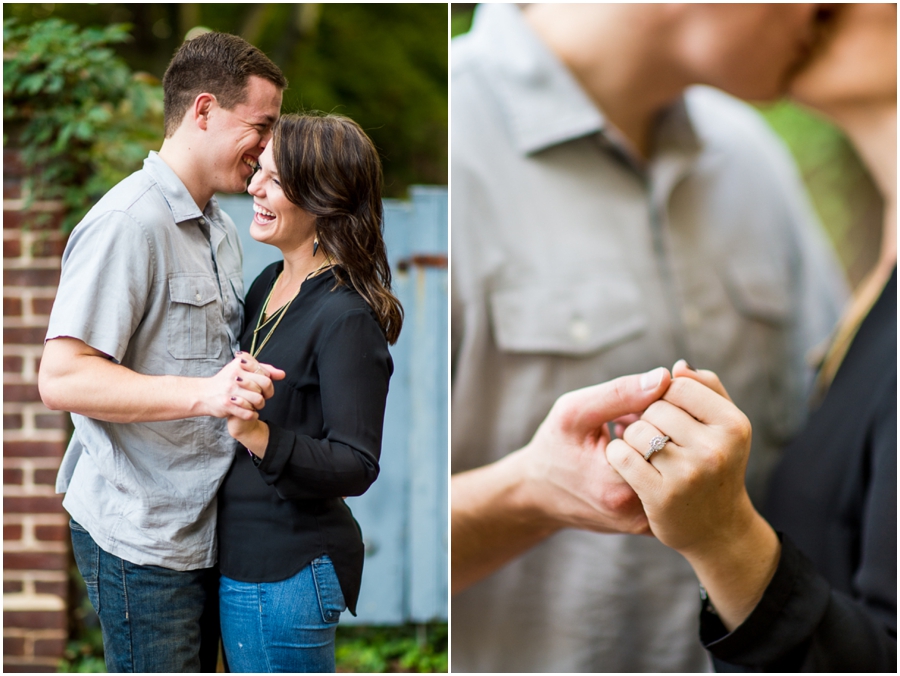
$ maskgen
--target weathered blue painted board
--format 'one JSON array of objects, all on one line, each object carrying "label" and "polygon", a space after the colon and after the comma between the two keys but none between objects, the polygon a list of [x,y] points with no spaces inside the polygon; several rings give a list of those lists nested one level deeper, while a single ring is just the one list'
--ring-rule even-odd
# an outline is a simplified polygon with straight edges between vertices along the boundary
[{"label": "weathered blue painted board", "polygon": [[[448,607],[448,534],[447,519],[448,459],[448,365],[447,188],[413,187],[408,201],[385,200],[385,238],[393,274],[393,287],[405,310],[404,328],[396,345],[390,349],[395,363],[387,405],[380,477],[366,495],[347,500],[363,531],[367,553],[357,619],[345,614],[341,621],[348,624],[392,624],[446,620]],[[221,206],[236,222],[244,248],[244,274],[246,289],[265,265],[280,259],[280,251],[250,239],[248,230],[252,215],[252,199],[246,195],[218,197]]]}]

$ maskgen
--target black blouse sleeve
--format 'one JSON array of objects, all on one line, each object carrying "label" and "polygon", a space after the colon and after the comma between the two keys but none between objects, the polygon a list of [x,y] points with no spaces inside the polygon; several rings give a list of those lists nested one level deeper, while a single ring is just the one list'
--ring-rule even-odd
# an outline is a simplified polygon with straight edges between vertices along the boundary
[{"label": "black blouse sleeve", "polygon": [[275,488],[281,499],[290,500],[353,496],[362,495],[378,476],[384,414],[392,363],[385,338],[378,324],[366,309],[354,309],[345,313],[334,322],[321,341],[317,358],[324,424],[324,438],[317,439],[281,428],[269,423],[269,443],[258,469],[264,480]]},{"label": "black blouse sleeve", "polygon": [[865,516],[860,536],[859,565],[853,578],[851,595],[834,590],[786,536],[782,536],[782,552],[777,570],[758,605],[744,623],[729,634],[707,602],[701,614],[701,640],[716,660],[717,671],[734,671],[728,665],[739,665],[762,671],[897,672],[896,631],[896,557],[897,553],[896,490],[897,464],[897,412],[894,398],[893,404],[883,406],[872,429],[871,482],[866,498]]}]

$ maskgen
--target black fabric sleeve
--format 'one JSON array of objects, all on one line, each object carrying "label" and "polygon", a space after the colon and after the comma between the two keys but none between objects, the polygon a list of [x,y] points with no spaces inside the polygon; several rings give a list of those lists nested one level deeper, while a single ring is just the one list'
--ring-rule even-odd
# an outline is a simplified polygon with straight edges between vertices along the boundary
[{"label": "black fabric sleeve", "polygon": [[269,442],[259,470],[264,480],[275,488],[281,498],[287,500],[355,496],[363,494],[378,476],[385,406],[392,364],[383,333],[367,309],[348,311],[336,320],[320,341],[318,364],[324,424],[324,439],[316,439],[269,424]]},{"label": "black fabric sleeve", "polygon": [[897,423],[896,399],[888,396],[872,428],[870,461],[871,483],[866,498],[865,517],[861,534],[859,567],[853,579],[852,596],[834,590],[788,537],[782,537],[782,554],[777,570],[758,605],[744,623],[729,634],[707,603],[701,614],[701,640],[717,661],[717,671],[733,671],[717,660],[765,671],[862,672],[897,672],[896,633],[896,577],[897,525],[896,521]]}]

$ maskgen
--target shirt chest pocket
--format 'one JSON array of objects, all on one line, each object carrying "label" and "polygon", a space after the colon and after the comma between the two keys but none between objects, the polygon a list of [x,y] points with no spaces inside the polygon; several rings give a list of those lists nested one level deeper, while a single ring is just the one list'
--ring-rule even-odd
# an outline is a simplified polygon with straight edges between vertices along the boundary
[{"label": "shirt chest pocket", "polygon": [[216,283],[210,276],[201,274],[176,274],[168,278],[169,298],[167,317],[167,345],[169,353],[176,359],[189,359],[218,358],[222,351],[224,327],[220,303],[216,302],[219,297]]},{"label": "shirt chest pocket", "polygon": [[590,355],[640,334],[646,329],[647,319],[641,308],[639,288],[627,280],[604,277],[581,280],[573,285],[552,284],[530,285],[496,291],[491,294],[490,302],[494,335],[499,347],[506,352],[548,354],[580,357]]}]

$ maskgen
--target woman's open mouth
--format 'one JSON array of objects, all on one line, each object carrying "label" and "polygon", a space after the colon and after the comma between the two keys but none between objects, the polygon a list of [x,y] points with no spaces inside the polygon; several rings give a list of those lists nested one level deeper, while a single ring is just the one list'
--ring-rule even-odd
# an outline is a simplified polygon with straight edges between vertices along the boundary
[{"label": "woman's open mouth", "polygon": [[261,225],[267,225],[274,221],[276,217],[274,213],[265,209],[255,202],[254,201],[253,206],[255,214],[254,220]]}]

